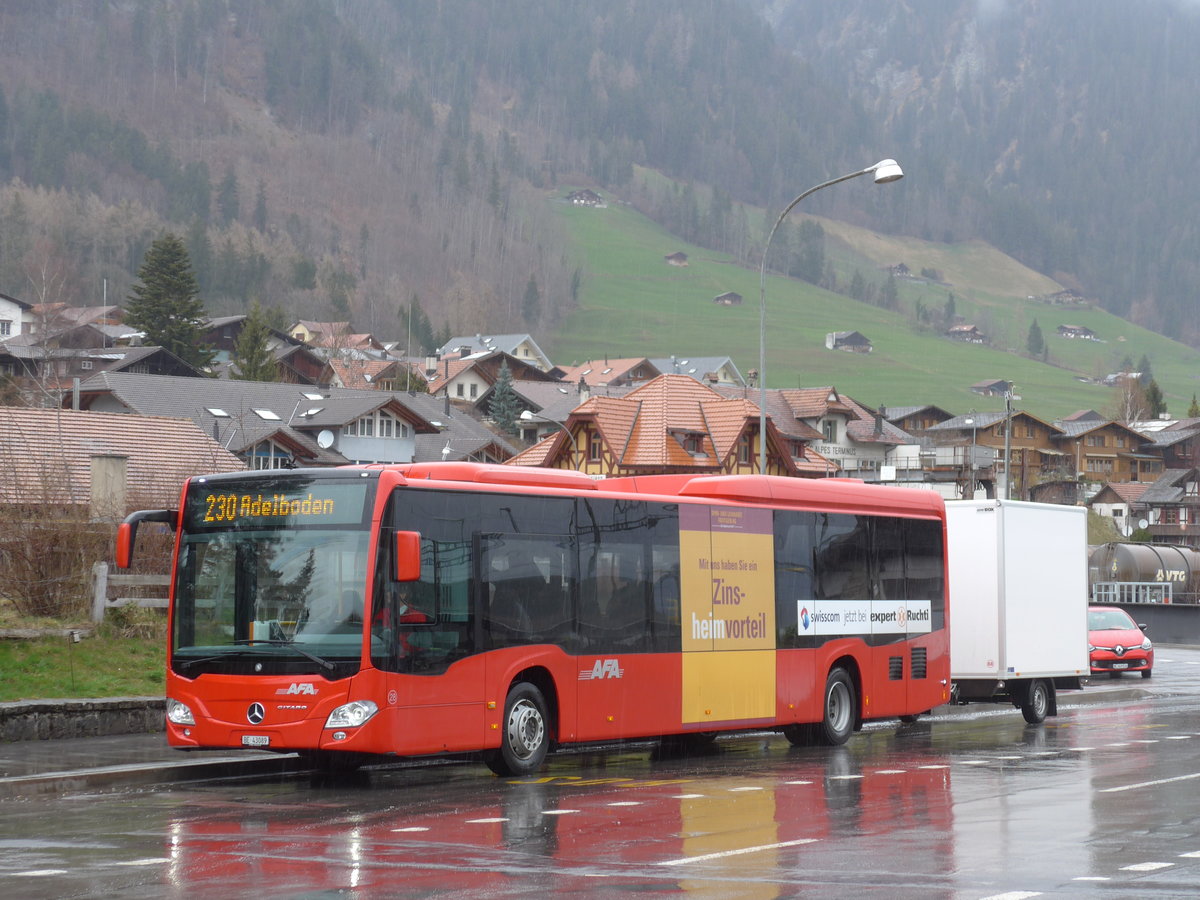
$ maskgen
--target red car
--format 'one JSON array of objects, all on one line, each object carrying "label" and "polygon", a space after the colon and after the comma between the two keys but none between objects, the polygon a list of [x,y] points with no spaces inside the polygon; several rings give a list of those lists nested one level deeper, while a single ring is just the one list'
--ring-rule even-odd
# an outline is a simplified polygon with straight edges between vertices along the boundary
[{"label": "red car", "polygon": [[1143,678],[1151,678],[1154,656],[1152,641],[1143,633],[1145,626],[1137,624],[1123,609],[1113,606],[1089,606],[1088,614],[1090,671],[1094,675],[1106,672],[1113,678],[1118,678],[1124,671],[1140,671]]}]

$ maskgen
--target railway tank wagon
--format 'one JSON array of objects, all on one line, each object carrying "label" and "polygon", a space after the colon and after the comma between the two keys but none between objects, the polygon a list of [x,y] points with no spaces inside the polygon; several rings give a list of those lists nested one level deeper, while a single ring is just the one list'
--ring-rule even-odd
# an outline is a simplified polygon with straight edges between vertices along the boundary
[{"label": "railway tank wagon", "polygon": [[1162,544],[1111,542],[1093,547],[1089,554],[1089,576],[1092,603],[1200,603],[1200,551],[1186,546]]}]

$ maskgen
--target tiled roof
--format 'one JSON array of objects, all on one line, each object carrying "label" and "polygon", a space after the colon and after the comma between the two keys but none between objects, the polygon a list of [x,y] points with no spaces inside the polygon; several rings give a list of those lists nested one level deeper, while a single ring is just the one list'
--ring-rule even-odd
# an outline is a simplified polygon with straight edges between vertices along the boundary
[{"label": "tiled roof", "polygon": [[36,502],[89,504],[91,495],[91,461],[93,456],[124,456],[127,460],[127,497],[130,506],[158,507],[176,504],[183,479],[193,475],[244,469],[244,464],[188,419],[51,409],[0,407],[0,466],[6,474],[0,481],[0,502]]},{"label": "tiled roof", "polygon": [[1147,505],[1182,503],[1186,496],[1185,486],[1187,481],[1197,479],[1198,475],[1197,469],[1166,469],[1157,480],[1148,486],[1140,498],[1140,502]]},{"label": "tiled roof", "polygon": [[640,380],[649,381],[661,373],[646,357],[636,358],[608,359],[600,361],[590,361],[581,365],[561,367],[563,382],[574,384],[580,381],[592,386],[605,384],[628,376],[641,365],[644,369],[644,377]]},{"label": "tiled roof", "polygon": [[832,386],[782,390],[780,393],[797,419],[810,419],[819,418],[831,412],[851,414],[849,407],[845,404]]},{"label": "tiled roof", "polygon": [[1135,504],[1143,497],[1149,485],[1137,482],[1110,482],[1106,484],[1104,489],[1110,491],[1115,494],[1123,501],[1129,504]]},{"label": "tiled roof", "polygon": [[844,398],[844,402],[856,417],[847,423],[847,434],[855,441],[859,443],[907,444],[916,443],[916,438],[888,421],[883,415],[850,398]]}]

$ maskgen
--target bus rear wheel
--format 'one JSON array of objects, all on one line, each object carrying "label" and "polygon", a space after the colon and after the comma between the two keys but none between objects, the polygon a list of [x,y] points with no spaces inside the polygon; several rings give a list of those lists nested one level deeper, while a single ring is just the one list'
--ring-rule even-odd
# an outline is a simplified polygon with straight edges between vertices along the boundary
[{"label": "bus rear wheel", "polygon": [[494,773],[503,776],[524,776],[532,774],[542,766],[549,749],[549,723],[546,704],[542,693],[535,685],[520,681],[511,688],[506,699],[500,748],[485,754],[485,762]]},{"label": "bus rear wheel", "polygon": [[845,743],[853,731],[856,718],[856,694],[853,682],[846,670],[837,666],[829,672],[825,687],[822,720],[812,726],[812,736],[815,743],[831,746],[839,746]]}]

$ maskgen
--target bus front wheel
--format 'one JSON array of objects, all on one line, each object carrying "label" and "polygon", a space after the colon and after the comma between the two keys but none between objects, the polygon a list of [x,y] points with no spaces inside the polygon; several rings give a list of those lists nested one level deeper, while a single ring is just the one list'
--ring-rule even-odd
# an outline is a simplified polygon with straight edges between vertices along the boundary
[{"label": "bus front wheel", "polygon": [[485,754],[485,762],[494,773],[503,776],[523,776],[532,774],[540,768],[548,753],[550,737],[546,704],[542,693],[535,685],[520,681],[511,688],[506,699],[500,748]]}]

